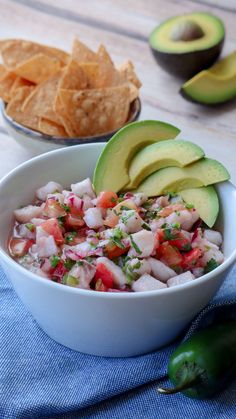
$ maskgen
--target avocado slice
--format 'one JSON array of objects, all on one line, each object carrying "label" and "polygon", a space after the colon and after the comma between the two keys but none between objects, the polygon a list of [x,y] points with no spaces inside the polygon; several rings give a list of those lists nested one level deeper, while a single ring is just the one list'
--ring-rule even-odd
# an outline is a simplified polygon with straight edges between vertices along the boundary
[{"label": "avocado slice", "polygon": [[173,17],[165,21],[153,30],[149,38],[149,44],[154,56],[161,67],[167,71],[178,76],[185,77],[191,77],[198,72],[210,66],[215,62],[221,51],[223,46],[225,33],[223,22],[217,17],[209,13],[203,12],[196,12],[190,14],[182,15]]},{"label": "avocado slice", "polygon": [[216,104],[224,102],[236,97],[236,50],[234,52],[223,59],[207,70],[202,71],[183,85],[180,92],[184,97],[192,101],[204,104]]},{"label": "avocado slice", "polygon": [[145,192],[149,197],[156,196],[170,192],[174,193],[184,189],[206,186],[223,181],[227,180],[231,177],[228,172],[222,164],[216,160],[204,158],[184,168],[174,167],[169,167],[158,170],[146,178],[134,192]]},{"label": "avocado slice", "polygon": [[198,212],[200,217],[210,228],[214,225],[218,215],[219,211],[219,202],[217,194],[213,186],[203,187],[197,188],[187,189],[179,191],[178,193],[187,204],[193,204]]},{"label": "avocado slice", "polygon": [[110,190],[117,192],[121,190],[130,181],[128,173],[129,164],[133,156],[143,147],[151,143],[175,138],[179,134],[180,130],[174,126],[160,121],[149,120],[130,123],[116,133],[106,145],[100,155],[94,172],[93,183],[97,195],[101,191],[106,190]]},{"label": "avocado slice", "polygon": [[136,188],[142,181],[144,179],[152,173],[164,167],[173,166],[183,167],[196,161],[201,159],[205,154],[203,150],[198,146],[190,141],[178,140],[170,140],[162,142],[151,144],[138,152],[130,162],[129,171],[130,182],[126,185],[126,189]]}]

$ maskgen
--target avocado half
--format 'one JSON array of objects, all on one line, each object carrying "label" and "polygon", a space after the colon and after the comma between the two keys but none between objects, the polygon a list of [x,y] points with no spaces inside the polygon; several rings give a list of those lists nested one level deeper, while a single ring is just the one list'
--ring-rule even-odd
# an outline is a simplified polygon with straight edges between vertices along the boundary
[{"label": "avocado half", "polygon": [[191,101],[203,104],[212,105],[222,103],[230,100],[236,97],[236,51],[235,51],[218,62],[207,70],[203,70],[184,84],[181,89],[180,92],[183,97]]},{"label": "avocado half", "polygon": [[185,78],[190,77],[202,70],[212,65],[218,57],[222,49],[224,41],[225,31],[223,23],[219,18],[211,14],[203,12],[194,13],[173,17],[165,21],[153,30],[149,38],[149,44],[154,55],[158,63],[162,68],[171,73]]}]

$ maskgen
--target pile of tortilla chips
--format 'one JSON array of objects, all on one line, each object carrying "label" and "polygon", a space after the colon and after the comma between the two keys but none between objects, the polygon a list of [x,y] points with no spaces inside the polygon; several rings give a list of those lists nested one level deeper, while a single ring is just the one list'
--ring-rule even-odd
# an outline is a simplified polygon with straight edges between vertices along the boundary
[{"label": "pile of tortilla chips", "polygon": [[51,136],[66,137],[85,137],[102,134],[116,130],[126,123],[130,108],[130,103],[138,97],[141,84],[135,73],[132,61],[127,61],[118,67],[115,67],[105,47],[101,45],[96,53],[91,50],[77,39],[75,39],[71,55],[59,49],[23,40],[15,39],[0,41],[0,50],[3,64],[0,64],[0,97],[7,103],[6,112],[15,121],[29,128]]}]

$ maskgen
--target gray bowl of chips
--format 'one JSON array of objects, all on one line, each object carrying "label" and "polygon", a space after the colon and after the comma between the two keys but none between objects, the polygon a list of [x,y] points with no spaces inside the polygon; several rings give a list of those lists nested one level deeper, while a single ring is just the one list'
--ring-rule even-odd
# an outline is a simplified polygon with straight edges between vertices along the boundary
[{"label": "gray bowl of chips", "polygon": [[76,38],[73,42],[71,54],[56,48],[26,40],[16,39],[1,40],[0,53],[3,64],[0,65],[0,97],[4,102],[2,106],[2,113],[6,128],[11,136],[34,155],[60,147],[88,143],[108,141],[114,133],[125,125],[138,119],[141,107],[139,96],[139,91],[141,84],[131,60],[127,60],[116,67],[104,45],[100,45],[96,53]]},{"label": "gray bowl of chips", "polygon": [[[97,135],[85,137],[60,137],[43,134],[20,124],[10,117],[6,112],[6,105],[2,100],[0,108],[5,127],[10,136],[14,138],[20,145],[26,148],[33,155],[37,155],[57,148],[81,144],[90,143],[107,142],[118,130],[118,129],[105,133]],[[137,98],[131,103],[127,121],[125,125],[138,120],[141,110],[141,102],[139,98]]]}]

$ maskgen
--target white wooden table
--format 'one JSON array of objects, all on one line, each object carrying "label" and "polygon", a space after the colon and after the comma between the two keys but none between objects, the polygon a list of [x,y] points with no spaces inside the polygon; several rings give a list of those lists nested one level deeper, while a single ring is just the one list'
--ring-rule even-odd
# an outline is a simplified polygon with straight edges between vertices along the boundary
[{"label": "white wooden table", "polygon": [[[222,56],[236,49],[236,0],[206,0],[194,1],[182,0],[87,0],[43,0],[39,1],[29,0],[0,0],[0,38],[22,38],[29,39],[70,50],[73,38],[77,36],[92,48],[96,49],[99,43],[104,43],[111,54],[114,61],[118,63],[128,58],[134,62],[139,76],[143,84],[141,91],[142,108],[141,119],[157,119],[172,123],[182,130],[182,138],[193,141],[203,147],[207,155],[220,160],[230,171],[233,183],[236,184],[236,101],[214,108],[209,108],[189,103],[179,95],[180,81],[161,70],[156,63],[147,44],[148,37],[152,29],[161,21],[173,15],[199,10],[212,12],[222,18],[226,27],[226,40]],[[18,145],[6,133],[0,120],[0,177],[20,163],[29,158],[29,153]]]}]

